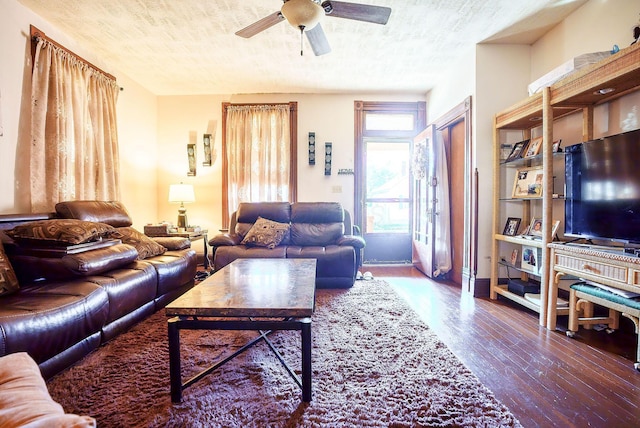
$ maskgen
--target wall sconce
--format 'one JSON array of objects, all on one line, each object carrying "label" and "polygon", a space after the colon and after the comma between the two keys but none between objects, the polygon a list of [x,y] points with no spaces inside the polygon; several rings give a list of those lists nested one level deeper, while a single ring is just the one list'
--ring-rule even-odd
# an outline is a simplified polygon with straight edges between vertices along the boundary
[{"label": "wall sconce", "polygon": [[331,175],[331,170],[332,150],[332,143],[330,142],[326,142],[325,145],[325,175]]},{"label": "wall sconce", "polygon": [[196,145],[194,144],[187,144],[188,161],[189,169],[188,173],[186,174],[189,176],[195,176],[196,174]]},{"label": "wall sconce", "polygon": [[315,142],[315,132],[309,132],[308,137],[308,145],[309,161],[309,165],[315,165],[315,153],[316,149]]},{"label": "wall sconce", "polygon": [[204,134],[203,137],[203,143],[204,157],[203,166],[212,166],[212,161],[211,140],[211,134]]},{"label": "wall sconce", "polygon": [[195,202],[195,197],[193,185],[180,183],[181,184],[171,184],[169,191],[169,203],[180,203],[177,226],[181,230],[187,229],[188,224],[186,210],[183,203],[190,203]]}]

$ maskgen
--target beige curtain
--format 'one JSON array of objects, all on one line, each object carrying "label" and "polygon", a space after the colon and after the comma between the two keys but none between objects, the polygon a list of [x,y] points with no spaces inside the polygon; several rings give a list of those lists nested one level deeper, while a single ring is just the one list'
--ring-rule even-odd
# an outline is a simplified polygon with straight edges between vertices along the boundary
[{"label": "beige curtain", "polygon": [[277,201],[287,201],[289,197],[290,153],[289,104],[282,105],[232,105],[228,107],[226,129],[228,177],[228,204],[229,212],[234,212],[240,202]]},{"label": "beige curtain", "polygon": [[102,200],[119,200],[120,196],[118,183],[119,161],[116,121],[116,102],[119,90],[114,80],[89,66],[72,55],[49,42],[41,39],[36,48],[32,81],[32,98],[30,164],[31,185],[30,190],[31,212],[52,211],[57,202],[67,200],[95,199]]}]

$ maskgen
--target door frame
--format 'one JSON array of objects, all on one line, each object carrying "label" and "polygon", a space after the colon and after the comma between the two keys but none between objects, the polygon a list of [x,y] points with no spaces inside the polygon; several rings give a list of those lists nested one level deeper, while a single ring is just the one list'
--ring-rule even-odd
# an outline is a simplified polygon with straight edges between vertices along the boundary
[{"label": "door frame", "polygon": [[[370,137],[405,137],[409,140],[413,140],[414,137],[426,127],[426,102],[422,101],[414,102],[387,102],[367,101],[355,100],[354,106],[354,222],[360,229],[364,233],[364,178],[365,159],[364,158],[364,139]],[[393,136],[387,131],[368,131],[365,136],[364,129],[364,122],[366,113],[400,114],[414,111],[416,120],[413,131],[393,131]],[[411,223],[409,231],[414,230]]]},{"label": "door frame", "polygon": [[472,133],[472,97],[468,96],[464,101],[454,107],[442,116],[433,122],[439,132],[464,120],[465,126],[464,159],[464,181],[465,185],[464,194],[464,233],[462,261],[462,290],[476,296],[476,281],[478,261],[477,247],[478,241],[478,202],[477,198],[478,192],[478,184],[477,169],[473,170],[474,163]]}]

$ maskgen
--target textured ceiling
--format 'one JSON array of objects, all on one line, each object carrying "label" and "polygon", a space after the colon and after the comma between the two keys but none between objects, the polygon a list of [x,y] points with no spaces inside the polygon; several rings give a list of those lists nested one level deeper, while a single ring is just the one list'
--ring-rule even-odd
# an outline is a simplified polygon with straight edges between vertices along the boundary
[{"label": "textured ceiling", "polygon": [[265,93],[426,92],[442,78],[461,55],[468,55],[475,44],[483,41],[532,43],[587,0],[356,0],[361,3],[392,7],[391,16],[386,26],[324,16],[322,26],[332,48],[332,53],[316,57],[304,38],[304,55],[300,56],[300,33],[284,21],[249,39],[238,37],[233,33],[281,8],[282,0],[21,0],[18,1],[77,41],[83,51],[90,52],[111,74],[123,73],[153,93],[159,95]]}]

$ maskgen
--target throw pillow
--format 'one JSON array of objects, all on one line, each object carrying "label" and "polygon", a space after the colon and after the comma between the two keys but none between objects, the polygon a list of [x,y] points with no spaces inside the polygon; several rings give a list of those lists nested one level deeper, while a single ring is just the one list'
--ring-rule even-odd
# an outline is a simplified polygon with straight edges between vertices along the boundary
[{"label": "throw pillow", "polygon": [[154,241],[150,238],[132,227],[121,227],[117,229],[121,236],[120,238],[123,243],[131,245],[135,247],[139,254],[138,259],[143,260],[143,259],[155,256],[160,255],[166,252],[166,248]]},{"label": "throw pillow", "polygon": [[4,251],[3,245],[1,241],[0,244],[0,296],[11,294],[19,289],[19,284],[14,271]]},{"label": "throw pillow", "polygon": [[108,224],[95,222],[72,219],[53,219],[49,220],[42,220],[25,223],[17,226],[5,233],[15,239],[25,242],[43,244],[74,245],[98,240],[110,237],[118,238],[116,229]]},{"label": "throw pillow", "polygon": [[281,223],[260,217],[258,218],[244,238],[241,243],[245,245],[266,247],[272,249],[279,245],[284,240],[288,233],[290,226],[289,224]]}]

